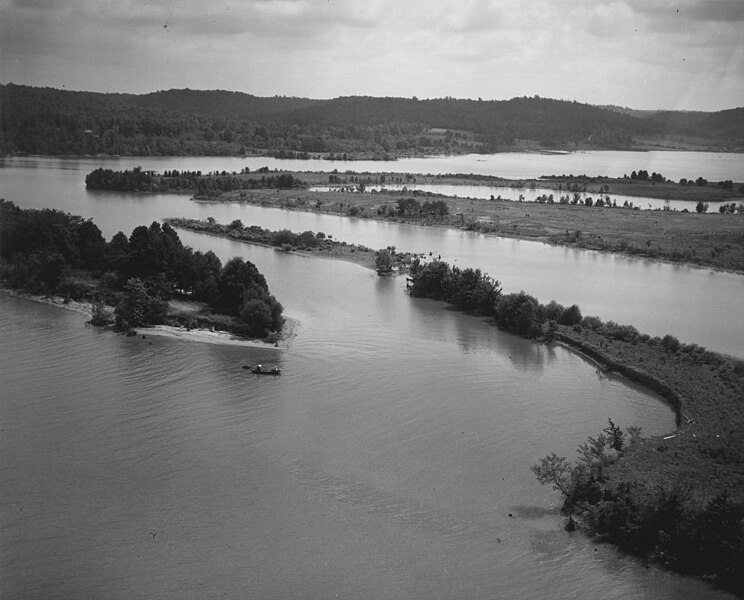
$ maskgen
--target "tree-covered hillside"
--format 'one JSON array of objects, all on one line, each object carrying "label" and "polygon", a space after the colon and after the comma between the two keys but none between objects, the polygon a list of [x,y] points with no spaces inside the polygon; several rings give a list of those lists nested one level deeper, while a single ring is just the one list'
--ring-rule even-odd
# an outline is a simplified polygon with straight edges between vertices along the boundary
[{"label": "tree-covered hillside", "polygon": [[744,148],[744,108],[708,113],[620,111],[573,102],[533,97],[516,98],[506,101],[486,101],[448,98],[420,100],[413,98],[343,97],[330,100],[279,97],[265,98],[229,91],[167,90],[143,95],[78,92],[7,84],[0,86],[0,154],[207,155],[266,154],[289,158],[331,154],[341,158],[371,157],[386,158],[413,154],[491,152],[514,149],[525,140],[546,148],[632,149],[637,138],[673,136],[693,136],[707,146],[732,150]]}]

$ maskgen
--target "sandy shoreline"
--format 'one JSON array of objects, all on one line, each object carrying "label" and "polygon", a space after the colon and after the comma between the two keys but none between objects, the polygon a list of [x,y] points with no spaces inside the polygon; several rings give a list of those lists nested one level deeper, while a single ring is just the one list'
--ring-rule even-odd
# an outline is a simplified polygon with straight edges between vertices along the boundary
[{"label": "sandy shoreline", "polygon": [[193,342],[261,348],[276,350],[284,350],[286,346],[270,344],[259,340],[251,340],[239,337],[228,332],[203,329],[189,329],[165,325],[159,325],[151,327],[137,328],[137,335],[146,336],[156,336]]},{"label": "sandy shoreline", "polygon": [[[226,331],[215,331],[207,329],[191,329],[166,325],[136,328],[137,336],[155,336],[194,342],[251,347],[281,351],[288,348],[290,341],[296,337],[300,324],[298,320],[285,317],[285,324],[280,340],[275,343],[269,343],[261,340],[243,338]],[[0,288],[0,292],[19,299],[39,303],[87,316],[89,321],[92,314],[92,304],[87,302],[67,301],[59,296],[49,296],[37,295],[6,288]],[[113,311],[114,307],[106,307]]]}]

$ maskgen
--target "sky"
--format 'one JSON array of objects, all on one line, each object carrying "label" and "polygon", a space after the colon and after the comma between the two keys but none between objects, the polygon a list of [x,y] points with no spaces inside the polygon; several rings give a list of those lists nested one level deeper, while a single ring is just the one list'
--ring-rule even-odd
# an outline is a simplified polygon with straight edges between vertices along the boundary
[{"label": "sky", "polygon": [[233,90],[260,96],[291,96],[325,98],[356,95],[431,98],[447,97],[498,100],[534,95],[600,105],[613,104],[637,109],[718,110],[744,106],[744,0],[124,0],[0,0],[0,82],[74,90],[141,93],[177,88]]}]

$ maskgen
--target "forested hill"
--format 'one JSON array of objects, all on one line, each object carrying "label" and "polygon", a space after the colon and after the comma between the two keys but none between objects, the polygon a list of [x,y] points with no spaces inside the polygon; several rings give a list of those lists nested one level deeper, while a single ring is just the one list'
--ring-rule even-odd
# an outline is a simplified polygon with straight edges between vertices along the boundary
[{"label": "forested hill", "polygon": [[288,157],[321,154],[342,157],[392,158],[417,153],[493,152],[528,147],[537,147],[572,150],[577,148],[630,149],[653,143],[685,143],[690,139],[703,148],[734,151],[744,149],[744,108],[711,113],[622,111],[572,102],[533,97],[498,102],[447,98],[424,100],[409,98],[345,97],[329,100],[283,97],[261,97],[230,91],[166,90],[143,95],[79,92],[8,84],[0,86],[0,154],[227,155],[254,153]]},{"label": "forested hill", "polygon": [[177,90],[173,89],[136,96],[127,96],[133,105],[144,108],[207,115],[215,117],[233,117],[262,121],[274,115],[318,104],[321,101],[303,98],[285,97],[259,97],[243,93],[218,90],[208,91],[200,91],[188,89]]}]

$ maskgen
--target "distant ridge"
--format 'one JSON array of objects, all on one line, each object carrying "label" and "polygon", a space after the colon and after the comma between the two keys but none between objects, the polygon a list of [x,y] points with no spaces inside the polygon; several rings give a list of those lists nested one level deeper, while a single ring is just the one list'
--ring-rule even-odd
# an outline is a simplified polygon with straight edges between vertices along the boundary
[{"label": "distant ridge", "polygon": [[70,91],[9,84],[0,86],[0,153],[75,154],[213,154],[267,153],[274,154],[338,153],[386,158],[414,153],[494,152],[522,147],[524,141],[549,149],[646,149],[650,143],[685,144],[690,140],[703,148],[733,151],[744,149],[744,107],[715,112],[645,111],[613,106],[595,106],[576,102],[536,97],[522,97],[500,102],[450,98],[430,99],[354,96],[324,100],[289,97],[260,97],[238,91],[174,89],[139,95]]},{"label": "distant ridge", "polygon": [[280,97],[263,98],[240,92],[224,91],[220,90],[202,91],[187,89],[173,89],[136,96],[131,96],[131,101],[134,105],[162,110],[186,112],[209,115],[232,116],[238,116],[246,118],[258,118],[312,106],[320,101],[302,98]]}]

